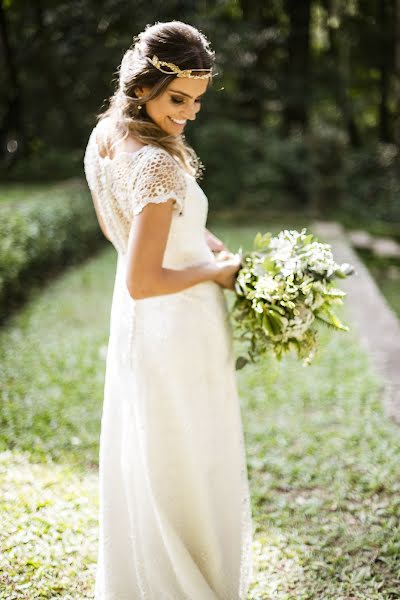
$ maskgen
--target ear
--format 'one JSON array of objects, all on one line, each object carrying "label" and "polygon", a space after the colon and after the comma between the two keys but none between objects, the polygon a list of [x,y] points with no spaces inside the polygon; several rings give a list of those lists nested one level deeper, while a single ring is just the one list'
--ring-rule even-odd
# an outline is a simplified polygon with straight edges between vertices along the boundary
[{"label": "ear", "polygon": [[142,86],[138,86],[134,88],[134,92],[138,98],[139,98],[144,95],[147,95],[150,89]]}]

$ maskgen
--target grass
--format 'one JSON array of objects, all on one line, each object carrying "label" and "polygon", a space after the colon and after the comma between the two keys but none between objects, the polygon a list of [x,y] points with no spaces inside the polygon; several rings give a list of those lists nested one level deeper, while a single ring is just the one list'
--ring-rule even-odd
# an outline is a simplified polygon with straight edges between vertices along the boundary
[{"label": "grass", "polygon": [[0,501],[0,509],[2,514],[0,576],[0,598],[6,600],[24,599],[29,600],[62,598],[66,600],[79,600],[93,597],[92,591],[95,574],[95,556],[97,533],[97,473],[89,471],[83,475],[66,465],[56,463],[49,457],[48,463],[35,461],[32,454],[14,450],[2,453],[0,457],[0,477],[2,493]]},{"label": "grass", "polygon": [[[322,349],[311,367],[304,367],[293,359],[247,367],[238,373],[256,532],[254,545],[257,573],[249,595],[250,600],[390,600],[400,596],[400,481],[399,474],[400,442],[397,427],[385,418],[379,399],[380,382],[353,335],[321,330]],[[72,269],[37,294],[0,334],[0,353],[2,397],[0,438],[1,526],[0,599],[49,599],[80,600],[93,598],[97,531],[97,456],[109,315],[115,268],[115,254],[109,248],[80,267]],[[248,245],[258,228],[215,225],[213,230],[224,238],[232,250]]]},{"label": "grass", "polygon": [[364,262],[377,283],[379,288],[386,299],[389,305],[396,314],[400,317],[400,260],[396,258],[380,257],[374,255],[371,251],[358,249],[357,251],[361,258]]},{"label": "grass", "polygon": [[50,204],[54,195],[67,190],[70,188],[74,189],[75,187],[80,188],[84,182],[79,178],[71,178],[63,181],[59,181],[43,183],[37,183],[33,182],[27,183],[2,183],[0,187],[0,206],[11,205],[18,203],[24,203],[47,198]]}]

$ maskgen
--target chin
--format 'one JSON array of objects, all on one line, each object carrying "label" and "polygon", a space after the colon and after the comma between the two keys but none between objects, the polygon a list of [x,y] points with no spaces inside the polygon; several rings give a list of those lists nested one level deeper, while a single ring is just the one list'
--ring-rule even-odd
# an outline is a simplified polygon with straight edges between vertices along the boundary
[{"label": "chin", "polygon": [[176,132],[176,131],[167,130],[162,128],[162,131],[167,135],[171,137],[175,137],[175,138],[180,136],[181,134]]}]

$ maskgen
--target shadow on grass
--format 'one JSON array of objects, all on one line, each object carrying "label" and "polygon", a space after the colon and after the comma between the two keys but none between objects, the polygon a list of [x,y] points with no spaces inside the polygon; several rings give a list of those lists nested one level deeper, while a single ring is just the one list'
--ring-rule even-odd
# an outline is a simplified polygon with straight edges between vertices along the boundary
[{"label": "shadow on grass", "polygon": [[[280,364],[273,359],[238,372],[255,526],[254,552],[256,573],[248,600],[293,599],[356,600],[385,600],[398,597],[400,486],[398,475],[400,444],[397,427],[385,418],[379,399],[380,382],[352,333],[321,331],[321,350],[311,367],[304,367],[291,356]],[[2,511],[5,516],[2,545],[6,568],[2,584],[9,598],[92,598],[97,528],[97,460],[110,306],[115,274],[116,254],[108,249],[79,268],[72,269],[44,289],[0,334],[0,348],[2,369],[1,454]],[[251,242],[259,227],[240,229],[226,225],[212,228],[234,250]]]}]

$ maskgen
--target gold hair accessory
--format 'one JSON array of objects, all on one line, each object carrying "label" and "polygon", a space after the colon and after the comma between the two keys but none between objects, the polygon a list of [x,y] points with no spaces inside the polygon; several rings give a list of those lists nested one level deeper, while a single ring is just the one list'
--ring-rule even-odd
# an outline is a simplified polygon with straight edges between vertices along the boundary
[{"label": "gold hair accessory", "polygon": [[[184,78],[182,77],[191,78],[195,78],[204,79],[208,78],[212,76],[211,69],[188,69],[182,70],[177,66],[173,63],[162,61],[154,54],[150,61],[154,66],[162,72],[171,75],[175,73],[177,77]],[[210,71],[203,75],[192,75],[192,71]],[[170,71],[162,70],[161,65],[169,67]]]}]

